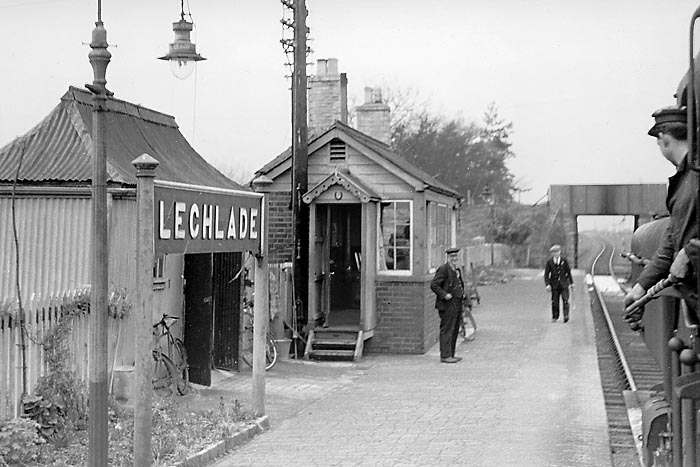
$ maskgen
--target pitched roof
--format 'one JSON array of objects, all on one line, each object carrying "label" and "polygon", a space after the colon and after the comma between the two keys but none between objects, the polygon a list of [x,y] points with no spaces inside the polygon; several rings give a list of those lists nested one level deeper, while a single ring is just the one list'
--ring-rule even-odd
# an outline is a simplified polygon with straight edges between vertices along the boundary
[{"label": "pitched roof", "polygon": [[[180,131],[174,117],[121,100],[109,98],[106,114],[107,177],[109,182],[126,185],[136,185],[135,168],[130,163],[145,152],[161,163],[156,170],[156,179],[222,188],[247,189],[229,179],[203,159],[189,144]],[[16,139],[0,149],[0,183],[14,181],[19,166],[18,182],[30,183],[47,182],[68,182],[81,183],[90,182],[92,175],[92,93],[75,87],[69,87],[58,105],[39,123],[26,134]]]},{"label": "pitched roof", "polygon": [[[320,135],[312,139],[309,144],[317,140],[322,138],[327,134],[337,129],[378,154],[386,160],[417,179],[422,181],[428,189],[458,198],[463,197],[460,193],[425,172],[406,159],[397,154],[390,149],[388,145],[357,130],[337,120],[330,128]],[[263,175],[268,173],[291,158],[291,148],[288,148],[267,164],[256,172],[256,175]]]}]

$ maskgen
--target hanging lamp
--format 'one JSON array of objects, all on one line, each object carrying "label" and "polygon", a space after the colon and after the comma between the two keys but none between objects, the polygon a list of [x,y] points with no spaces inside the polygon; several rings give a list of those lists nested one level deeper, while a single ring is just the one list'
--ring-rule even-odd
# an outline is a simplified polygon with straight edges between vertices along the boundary
[{"label": "hanging lamp", "polygon": [[169,45],[169,51],[167,55],[158,58],[170,62],[171,71],[176,78],[183,80],[190,76],[194,70],[197,61],[207,60],[196,52],[196,45],[191,42],[190,38],[190,34],[193,29],[193,23],[189,21],[185,20],[184,7],[184,0],[181,0],[181,19],[177,22],[173,23],[173,30],[175,34],[175,41]]}]

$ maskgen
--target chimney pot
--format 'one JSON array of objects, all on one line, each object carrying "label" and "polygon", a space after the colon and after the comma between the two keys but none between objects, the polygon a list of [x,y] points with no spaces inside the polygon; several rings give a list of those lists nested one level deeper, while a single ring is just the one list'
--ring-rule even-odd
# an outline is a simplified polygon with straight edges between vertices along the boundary
[{"label": "chimney pot", "polygon": [[319,76],[323,76],[327,74],[327,60],[325,59],[318,59],[317,62],[317,73],[315,73]]},{"label": "chimney pot", "polygon": [[331,58],[327,59],[327,74],[330,75],[335,76],[339,74],[338,62],[338,58]]}]

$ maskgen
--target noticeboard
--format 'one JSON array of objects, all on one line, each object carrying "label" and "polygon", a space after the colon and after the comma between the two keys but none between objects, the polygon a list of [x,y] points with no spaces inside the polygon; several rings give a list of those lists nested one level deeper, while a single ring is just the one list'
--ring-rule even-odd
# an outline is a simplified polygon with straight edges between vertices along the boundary
[{"label": "noticeboard", "polygon": [[263,233],[263,194],[239,190],[233,190],[156,180],[154,190],[154,238],[156,255],[172,254],[251,251],[257,253],[262,251]]}]

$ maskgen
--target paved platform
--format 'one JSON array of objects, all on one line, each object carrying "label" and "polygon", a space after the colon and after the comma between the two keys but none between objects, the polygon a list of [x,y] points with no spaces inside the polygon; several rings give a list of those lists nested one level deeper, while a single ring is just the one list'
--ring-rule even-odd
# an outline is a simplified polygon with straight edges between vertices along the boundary
[{"label": "paved platform", "polygon": [[[369,355],[357,363],[327,363],[283,361],[267,374],[266,407],[272,429],[216,462],[215,467],[300,465],[309,466],[430,466],[441,465],[468,466],[599,467],[611,465],[607,423],[597,363],[593,325],[582,271],[575,271],[576,283],[570,323],[551,322],[548,297],[539,270],[514,270],[517,277],[505,284],[480,287],[481,304],[473,310],[479,327],[476,340],[459,344],[457,354],[465,359],[457,364],[440,364],[437,346],[424,355]],[[241,373],[217,382],[211,390],[227,398],[236,397],[247,403],[250,397],[250,374]]]}]

